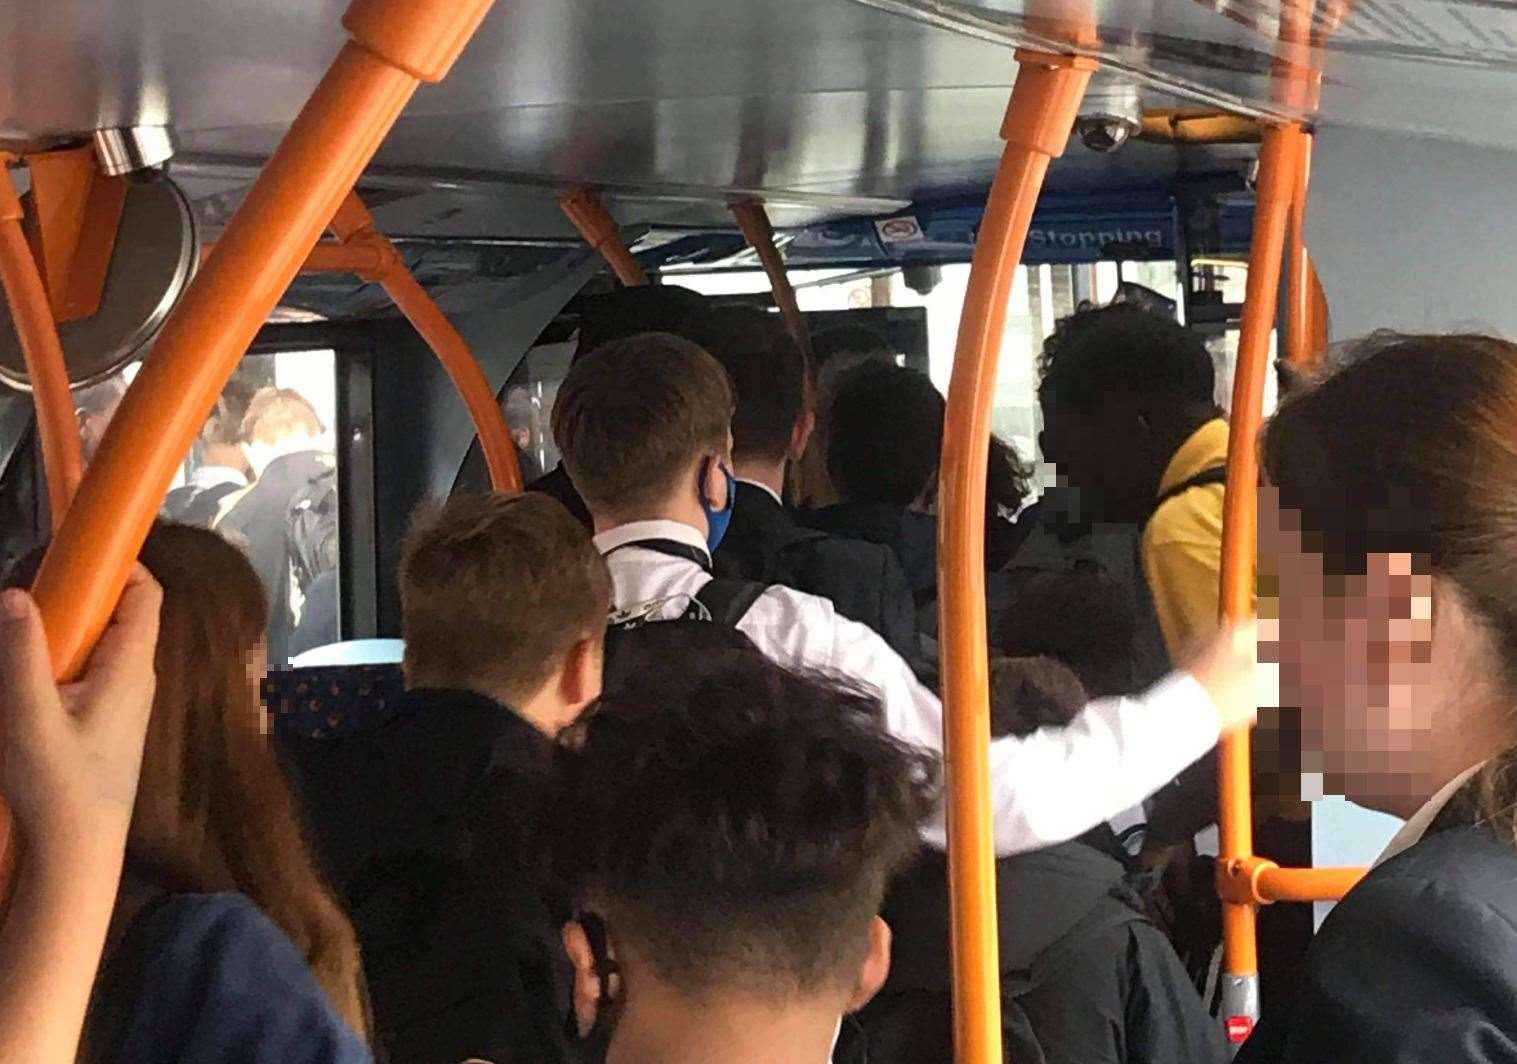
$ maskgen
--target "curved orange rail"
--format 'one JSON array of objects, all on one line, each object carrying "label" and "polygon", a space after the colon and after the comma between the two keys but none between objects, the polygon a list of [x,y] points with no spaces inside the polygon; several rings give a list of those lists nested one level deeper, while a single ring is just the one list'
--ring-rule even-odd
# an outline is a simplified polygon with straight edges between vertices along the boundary
[{"label": "curved orange rail", "polygon": [[56,530],[62,523],[83,475],[82,449],[64,355],[46,288],[21,225],[22,207],[9,174],[7,157],[0,156],[0,278],[21,346],[32,390],[47,485],[51,526]]},{"label": "curved orange rail", "polygon": [[[1270,364],[1270,337],[1274,326],[1286,230],[1303,135],[1298,124],[1266,131],[1262,141],[1254,226],[1231,409],[1222,551],[1220,605],[1223,618],[1238,621],[1253,614],[1257,530],[1257,486],[1259,475],[1256,441],[1261,425],[1265,383]],[[1220,783],[1220,870],[1253,856],[1252,807],[1250,788],[1250,736],[1241,729],[1225,736],[1219,745]],[[1251,904],[1224,901],[1225,972],[1237,976],[1257,975],[1255,909]]]},{"label": "curved orange rail", "polygon": [[812,355],[809,330],[799,306],[794,288],[789,279],[784,261],[776,245],[774,231],[763,204],[753,199],[731,204],[730,210],[745,239],[757,254],[771,285],[773,299],[795,340],[809,361]]},{"label": "curved orange rail", "polygon": [[959,1064],[1000,1064],[1002,1058],[995,866],[989,772],[988,640],[984,583],[984,514],[991,408],[1008,301],[1033,212],[1051,158],[1062,154],[1095,62],[1075,57],[1018,53],[1020,67],[1001,133],[1007,143],[989,197],[974,253],[948,395],[940,473],[939,570],[949,842],[956,1058]]},{"label": "curved orange rail", "polygon": [[345,244],[355,249],[368,248],[385,263],[378,269],[357,271],[380,284],[400,311],[434,351],[463,400],[476,429],[493,486],[498,492],[520,492],[524,486],[518,456],[500,405],[467,342],[407,268],[404,259],[386,236],[378,230],[372,216],[356,193],[350,192],[334,215],[330,227]]},{"label": "curved orange rail", "polygon": [[171,480],[236,364],[422,79],[440,80],[488,10],[491,0],[355,0],[343,21],[352,35],[276,150],[157,340],[153,353],[122,402],[41,567],[34,590],[46,624],[55,670],[64,680],[76,675],[104,626]]},{"label": "curved orange rail", "polygon": [[560,207],[591,247],[600,252],[622,284],[628,287],[647,286],[650,282],[650,277],[621,238],[619,226],[594,191],[583,189],[559,198]]},{"label": "curved orange rail", "polygon": [[1289,221],[1288,266],[1287,271],[1289,306],[1287,324],[1286,357],[1293,366],[1310,367],[1321,353],[1315,346],[1319,331],[1317,319],[1317,297],[1320,290],[1305,243],[1304,228],[1309,188],[1310,165],[1313,135],[1303,132],[1300,136],[1301,145],[1293,177]]}]

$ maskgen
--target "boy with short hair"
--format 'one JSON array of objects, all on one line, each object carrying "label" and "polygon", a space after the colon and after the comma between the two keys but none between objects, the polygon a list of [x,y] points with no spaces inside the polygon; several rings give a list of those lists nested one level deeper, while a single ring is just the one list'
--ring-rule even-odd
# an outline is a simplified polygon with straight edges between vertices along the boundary
[{"label": "boy with short hair", "polygon": [[[702,598],[711,583],[711,554],[725,534],[734,498],[730,427],[735,402],[722,366],[698,346],[670,335],[648,334],[608,344],[578,361],[568,372],[553,412],[553,430],[568,472],[590,507],[597,533],[595,540],[611,571],[617,619],[623,622],[717,615]],[[1063,841],[1136,804],[1213,746],[1222,726],[1243,726],[1253,721],[1254,636],[1247,629],[1218,637],[1189,667],[1140,698],[1094,702],[1067,729],[999,739],[991,745],[992,800],[998,853],[1008,854]],[[918,682],[907,663],[868,627],[840,617],[827,600],[776,586],[765,588],[731,622],[774,662],[790,667],[826,671],[859,684],[881,700],[890,734],[939,756],[942,750],[942,711],[937,699]],[[929,836],[944,838],[940,816]]]},{"label": "boy with short hair", "polygon": [[688,622],[649,626],[641,662],[578,727],[565,785],[567,824],[586,905],[604,921],[607,946],[621,976],[606,1064],[827,1064],[844,1017],[867,1002],[884,980],[890,964],[890,931],[878,915],[888,881],[918,848],[920,825],[935,803],[933,759],[891,738],[880,725],[877,700],[833,679],[796,673],[776,666],[729,628]]},{"label": "boy with short hair", "polygon": [[415,516],[400,563],[406,693],[382,724],[349,735],[286,743],[320,853],[353,918],[363,948],[378,1036],[393,1060],[529,1060],[553,1063],[578,1059],[564,1035],[572,978],[560,945],[557,889],[549,871],[557,770],[554,739],[599,692],[610,578],[586,531],[557,501],[543,494],[459,496]]}]

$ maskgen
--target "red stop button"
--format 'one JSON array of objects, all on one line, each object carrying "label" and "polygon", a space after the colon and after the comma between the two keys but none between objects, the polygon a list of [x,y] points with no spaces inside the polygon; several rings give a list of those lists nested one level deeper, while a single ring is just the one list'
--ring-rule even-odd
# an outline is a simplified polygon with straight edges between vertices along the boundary
[{"label": "red stop button", "polygon": [[1246,1016],[1232,1016],[1227,1018],[1225,1027],[1227,1036],[1230,1042],[1234,1044],[1240,1044],[1246,1041],[1254,1029],[1254,1020]]}]

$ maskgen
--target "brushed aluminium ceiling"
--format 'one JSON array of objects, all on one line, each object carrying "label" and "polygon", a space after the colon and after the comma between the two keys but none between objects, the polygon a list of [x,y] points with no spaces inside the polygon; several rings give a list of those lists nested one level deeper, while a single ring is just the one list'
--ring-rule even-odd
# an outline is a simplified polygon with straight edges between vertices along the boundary
[{"label": "brushed aluminium ceiling", "polygon": [[[916,197],[984,188],[1001,147],[996,132],[1015,73],[1012,45],[1059,41],[1048,19],[1090,17],[1109,70],[1142,76],[1151,105],[1197,100],[1268,114],[1291,113],[1279,92],[1280,29],[1294,14],[1316,19],[1308,56],[1326,80],[1321,113],[1328,119],[1517,147],[1517,13],[1496,0],[1358,0],[1327,34],[1326,3],[1262,0],[992,0],[500,0],[447,81],[421,89],[378,155],[368,187],[393,201],[380,222],[395,230],[435,234],[571,236],[550,206],[552,191],[586,181],[611,186],[624,223],[718,224],[726,193],[763,193],[781,225],[844,213],[888,213]],[[99,126],[170,123],[182,144],[179,172],[200,199],[230,205],[285,129],[341,44],[342,0],[9,0],[0,11],[0,139],[42,143]],[[1053,169],[1052,184],[1100,186],[1226,163],[1227,153],[1132,144],[1112,157],[1074,150]]]}]

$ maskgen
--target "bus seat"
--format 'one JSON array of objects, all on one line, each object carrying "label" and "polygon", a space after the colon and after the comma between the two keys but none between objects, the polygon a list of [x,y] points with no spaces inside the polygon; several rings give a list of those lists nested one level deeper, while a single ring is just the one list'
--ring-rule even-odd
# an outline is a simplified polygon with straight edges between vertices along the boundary
[{"label": "bus seat", "polygon": [[264,693],[275,736],[281,738],[318,739],[364,731],[389,719],[393,707],[405,689],[402,668],[394,662],[350,665],[325,665],[272,669],[264,684]]}]

